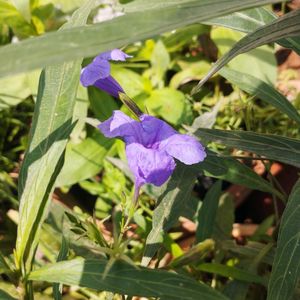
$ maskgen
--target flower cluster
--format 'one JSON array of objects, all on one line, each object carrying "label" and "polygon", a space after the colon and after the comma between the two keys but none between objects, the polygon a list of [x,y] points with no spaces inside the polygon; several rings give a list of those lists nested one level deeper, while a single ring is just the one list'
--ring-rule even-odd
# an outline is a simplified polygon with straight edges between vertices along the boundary
[{"label": "flower cluster", "polygon": [[[109,119],[99,124],[98,127],[103,134],[109,138],[120,138],[126,143],[126,153],[128,164],[135,177],[136,191],[145,183],[150,183],[159,186],[166,182],[174,170],[176,165],[175,158],[187,165],[194,164],[203,161],[206,156],[204,148],[195,138],[186,134],[180,134],[165,122],[161,120],[146,114],[139,115],[140,122],[129,117],[117,109]],[[117,81],[110,75],[110,69],[109,60],[118,60],[123,61],[130,56],[117,49],[103,53],[96,57],[93,62],[83,69],[81,75],[81,83],[85,86],[93,85],[107,92],[118,99],[124,91]]]}]

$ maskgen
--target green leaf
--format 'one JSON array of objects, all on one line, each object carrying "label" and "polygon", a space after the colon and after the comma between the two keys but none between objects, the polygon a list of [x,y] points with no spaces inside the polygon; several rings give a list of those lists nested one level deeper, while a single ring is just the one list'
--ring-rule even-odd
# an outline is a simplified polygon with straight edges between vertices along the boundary
[{"label": "green leaf", "polygon": [[113,97],[102,91],[97,88],[93,87],[89,87],[88,89],[88,93],[90,102],[90,106],[95,116],[99,121],[103,121],[106,120],[111,117],[113,110],[117,110],[118,106],[116,102]]},{"label": "green leaf", "polygon": [[[129,13],[109,21],[89,26],[83,26],[79,28],[67,30],[63,32],[51,32],[39,37],[25,40],[19,43],[8,45],[0,48],[0,72],[1,76],[20,72],[46,66],[56,63],[73,60],[85,56],[91,56],[107,50],[140,40],[193,23],[204,21],[209,19],[241,10],[257,6],[262,6],[269,3],[281,2],[277,0],[233,0],[229,1],[219,0],[201,0],[203,1],[190,0],[180,4],[180,10],[177,5],[169,3],[160,9],[146,10],[142,7],[139,11]],[[38,54],[35,49],[39,49]]]},{"label": "green leaf", "polygon": [[5,109],[18,104],[28,97],[31,93],[27,83],[27,78],[26,74],[19,74],[19,75],[2,78],[0,80],[0,110]]},{"label": "green leaf", "polygon": [[[49,203],[49,197],[54,187],[55,180],[62,166],[62,161],[64,152],[68,138],[74,126],[72,119],[81,65],[81,59],[73,62],[60,65],[55,65],[44,70],[40,78],[39,88],[30,136],[30,143],[23,162],[20,174],[19,183],[20,215],[16,245],[16,256],[17,268],[26,273],[30,270],[40,233],[41,225],[45,217]],[[90,11],[94,5],[94,0],[89,1],[73,15],[71,19],[64,27],[65,30],[73,26],[78,26],[85,23]]]},{"label": "green leaf", "polygon": [[238,55],[247,52],[260,46],[266,44],[282,39],[282,38],[293,37],[300,35],[300,10],[296,10],[289,13],[269,24],[261,27],[246,36],[236,43],[234,47],[216,62],[208,73],[198,84],[193,90],[193,93],[196,93],[207,80],[217,72],[230,61]]},{"label": "green leaf", "polygon": [[113,144],[114,140],[106,138],[100,133],[95,130],[93,134],[78,144],[76,144],[69,142],[66,149],[64,165],[59,175],[55,184],[57,186],[71,185],[91,177],[95,175],[100,172],[103,166],[103,161],[109,150]]},{"label": "green leaf", "polygon": [[223,16],[206,21],[204,23],[209,25],[213,25],[220,26],[247,33],[251,32],[273,21],[277,18],[271,11],[265,8],[261,7],[262,8],[255,8],[243,11],[237,12],[233,12],[235,13],[225,16]]},{"label": "green leaf", "polygon": [[[204,24],[221,26],[229,28],[235,30],[247,33],[254,31],[260,27],[272,22],[278,18],[277,15],[270,10],[262,7],[251,9],[245,11],[237,12],[229,15],[216,18],[204,22]],[[277,43],[285,47],[290,48],[300,54],[300,40],[299,37],[291,38],[278,40]]]},{"label": "green leaf", "polygon": [[11,273],[12,271],[6,260],[5,256],[0,252],[0,274],[4,273],[8,274],[6,273]]},{"label": "green leaf", "polygon": [[279,161],[285,163],[295,166],[300,166],[300,140],[285,137],[276,135],[266,134],[259,134],[254,132],[248,131],[221,130],[209,129],[200,129],[196,131],[195,135],[199,137],[204,138],[208,141],[214,141],[226,145],[226,146],[252,152],[271,160]]},{"label": "green leaf", "polygon": [[73,11],[84,4],[85,2],[85,0],[43,0],[43,3],[48,2],[52,3],[58,6],[60,10],[61,10],[65,13],[71,12]]},{"label": "green leaf", "polygon": [[137,73],[131,70],[116,65],[112,65],[111,68],[111,73],[112,75],[124,89],[125,93],[130,97],[133,98],[144,92],[148,83],[147,84],[147,80]]},{"label": "green leaf", "polygon": [[[222,241],[221,246],[222,249],[234,253],[235,256],[238,256],[250,258],[253,260],[261,253],[266,246],[266,244],[250,241],[245,245],[241,246],[241,245],[236,244],[236,242],[231,240],[225,240],[227,241]],[[274,260],[274,248],[272,248],[272,250],[262,257],[261,262],[265,263],[269,265],[272,265]]]},{"label": "green leaf", "polygon": [[30,22],[24,18],[14,5],[5,0],[0,0],[0,24],[3,23],[7,24],[8,26],[12,28],[15,34],[21,37],[27,37],[32,35],[36,35],[37,33],[35,29]]},{"label": "green leaf", "polygon": [[3,300],[15,300],[17,299],[11,296],[7,293],[1,289],[0,290],[0,299]]},{"label": "green leaf", "polygon": [[155,45],[151,56],[151,63],[152,69],[151,71],[153,72],[152,79],[151,77],[154,86],[163,87],[164,85],[164,78],[165,74],[169,67],[170,61],[170,56],[164,44],[160,39]]},{"label": "green leaf", "polygon": [[281,193],[274,189],[272,185],[268,181],[264,179],[244,164],[234,158],[218,156],[217,154],[211,151],[207,151],[208,156],[206,158],[202,163],[198,165],[200,169],[204,170],[205,175],[216,178],[222,179],[232,183],[240,185],[245,186],[252,189],[259,190],[264,192],[275,193],[278,197],[282,198],[283,196]]},{"label": "green leaf", "polygon": [[232,230],[235,219],[235,214],[234,216],[235,208],[234,198],[231,194],[227,193],[224,193],[220,198],[219,202],[219,206],[217,212],[213,231],[212,238],[217,241],[222,241],[232,237]]},{"label": "green leaf", "polygon": [[291,193],[286,207],[282,216],[275,257],[268,289],[268,300],[292,299],[295,288],[300,276],[300,221],[299,223],[300,215],[300,208],[299,204],[300,194],[300,180],[298,180]]},{"label": "green leaf", "polygon": [[181,71],[177,72],[172,78],[170,82],[170,87],[176,89],[181,85],[193,80],[199,80],[204,77],[209,70],[210,68],[210,64],[203,60],[202,61],[190,63],[191,64],[185,64]]},{"label": "green leaf", "polygon": [[162,37],[162,39],[165,45],[169,52],[171,52],[180,51],[185,45],[190,43],[191,41],[192,43],[193,38],[200,35],[209,33],[211,27],[200,24],[191,24],[193,25],[186,26],[182,28],[178,29],[174,32],[169,33]]},{"label": "green leaf", "polygon": [[218,206],[222,190],[221,191],[222,185],[222,181],[217,181],[209,190],[206,194],[203,201],[200,211],[197,218],[198,219],[198,223],[196,231],[196,242],[198,243],[203,241],[206,239],[211,238],[214,228],[215,219],[217,214]]},{"label": "green leaf", "polygon": [[198,266],[197,269],[203,271],[214,274],[217,274],[225,277],[229,277],[240,280],[241,281],[253,283],[257,283],[266,286],[268,281],[264,278],[257,275],[238,268],[224,265],[216,263],[205,263]]},{"label": "green leaf", "polygon": [[183,212],[183,208],[190,199],[191,195],[191,191],[194,185],[195,180],[198,173],[197,169],[192,166],[186,166],[182,164],[178,164],[170,180],[161,188],[160,195],[158,202],[153,214],[152,229],[147,238],[145,252],[142,261],[142,265],[144,266],[148,265],[151,259],[155,254],[163,240],[163,236],[177,221],[179,216],[181,216]]},{"label": "green leaf", "polygon": [[148,297],[158,297],[161,299],[187,300],[194,299],[199,299],[216,300],[227,299],[226,297],[202,283],[195,282],[192,278],[177,274],[161,270],[154,270],[135,267],[117,259],[111,267],[106,276],[102,277],[108,261],[102,260],[85,260],[81,258],[77,258],[72,260],[49,265],[38,270],[31,272],[29,279],[50,282],[58,282],[69,285],[77,285],[103,291],[110,291],[115,293]]},{"label": "green leaf", "polygon": [[[268,45],[264,45],[256,49],[254,49],[240,56],[235,57],[234,59],[228,62],[228,66],[232,69],[251,75],[259,79],[275,84],[277,76],[277,66],[276,59],[274,54],[274,50]],[[219,57],[224,55],[245,35],[241,33],[234,31],[230,29],[218,27],[219,28],[213,28],[211,32],[211,37],[217,46],[219,51]]]},{"label": "green leaf", "polygon": [[30,22],[31,17],[30,4],[30,0],[15,0],[13,1],[15,5],[18,10],[27,21],[28,22]]},{"label": "green leaf", "polygon": [[[66,237],[62,236],[62,241],[60,250],[57,258],[57,262],[59,262],[67,259],[69,248],[68,241],[64,238]],[[62,299],[62,295],[61,291],[62,285],[58,283],[54,283],[53,286],[53,296],[55,300],[60,300]]]},{"label": "green leaf", "polygon": [[185,95],[181,92],[171,88],[162,88],[164,89],[155,90],[151,93],[150,97],[145,100],[145,105],[151,114],[157,115],[163,118],[170,123],[176,125],[189,122],[191,115],[191,108],[186,100]]},{"label": "green leaf", "polygon": [[274,88],[265,82],[253,76],[234,70],[224,67],[219,73],[229,81],[248,93],[255,96],[268,103],[272,105],[282,112],[288,115],[292,119],[299,123],[300,123],[300,116],[298,112],[295,107],[291,104],[289,100],[287,99],[280,93]]}]

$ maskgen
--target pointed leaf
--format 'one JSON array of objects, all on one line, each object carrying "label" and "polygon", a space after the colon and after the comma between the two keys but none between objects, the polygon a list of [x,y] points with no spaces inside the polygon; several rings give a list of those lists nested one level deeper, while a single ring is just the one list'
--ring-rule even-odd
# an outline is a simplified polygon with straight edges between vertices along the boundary
[{"label": "pointed leaf", "polygon": [[211,151],[207,151],[208,155],[207,157],[199,166],[200,169],[204,170],[205,175],[216,178],[222,179],[235,184],[241,185],[247,187],[251,189],[259,190],[265,192],[274,193],[280,198],[284,197],[281,193],[274,189],[272,185],[268,181],[264,179],[247,166],[239,161],[233,158],[227,157],[223,157],[219,156]]},{"label": "pointed leaf", "polygon": [[195,135],[199,137],[204,138],[209,141],[214,141],[225,145],[234,148],[252,152],[271,160],[279,161],[285,163],[295,166],[300,166],[300,140],[276,135],[266,134],[259,134],[254,132],[248,131],[220,130],[212,129],[200,129],[196,131]]},{"label": "pointed leaf", "polygon": [[228,1],[220,0],[185,0],[181,5],[181,1],[168,1],[165,5],[163,1],[158,1],[163,4],[155,9],[144,9],[144,5],[134,12],[129,12],[124,15],[109,21],[89,26],[84,26],[74,29],[70,29],[63,32],[51,32],[39,37],[25,40],[19,43],[8,45],[0,48],[0,72],[1,76],[20,72],[37,68],[56,63],[73,60],[85,56],[90,56],[143,39],[190,24],[210,19],[219,16],[228,14],[237,11],[258,6],[262,6],[266,4],[280,2],[279,0],[232,0]]},{"label": "pointed leaf", "polygon": [[161,270],[155,270],[135,267],[119,260],[115,261],[104,278],[103,273],[107,264],[106,260],[85,260],[81,258],[71,260],[49,265],[38,270],[32,272],[29,277],[30,280],[35,280],[51,282],[58,282],[69,285],[76,285],[91,288],[100,291],[110,291],[115,293],[147,297],[158,297],[162,299],[187,300],[194,299],[219,300],[228,300],[225,296],[202,283],[196,282],[191,278],[181,275]]},{"label": "pointed leaf", "polygon": [[194,93],[198,92],[203,84],[212,76],[217,72],[230,61],[235,57],[240,54],[247,52],[260,46],[266,44],[277,41],[284,38],[291,37],[300,36],[300,10],[296,10],[287,14],[280,18],[267,25],[261,27],[246,36],[236,43],[234,47],[216,62],[208,73],[198,84],[194,89],[193,92]]},{"label": "pointed leaf", "polygon": [[238,71],[227,68],[224,67],[220,72],[220,74],[232,83],[236,85],[241,89],[252,95],[259,97],[262,100],[272,105],[282,112],[288,115],[292,119],[300,124],[300,115],[294,106],[280,93],[274,88],[272,86],[257,78],[248,74],[242,73]]},{"label": "pointed leaf", "polygon": [[222,190],[221,191],[222,185],[222,181],[219,180],[212,186],[206,194],[204,198],[203,203],[199,212],[198,217],[198,223],[196,231],[196,242],[198,243],[203,241],[206,239],[211,238],[214,229],[214,225],[219,203],[220,198]]},{"label": "pointed leaf", "polygon": [[146,246],[143,259],[142,260],[142,265],[144,266],[148,265],[151,259],[155,254],[162,242],[164,233],[170,229],[177,221],[179,216],[183,213],[182,211],[191,196],[191,191],[194,185],[195,180],[198,173],[197,169],[193,166],[186,166],[182,164],[178,164],[178,165],[170,180],[162,187],[158,203],[153,214],[152,229],[147,238],[146,242]]},{"label": "pointed leaf", "polygon": [[292,299],[295,288],[300,276],[300,207],[299,203],[300,195],[300,180],[298,180],[293,189],[289,198],[287,206],[283,214],[279,231],[279,234],[276,252],[268,289],[268,295],[267,299],[270,300]]},{"label": "pointed leaf", "polygon": [[[270,10],[263,7],[257,7],[257,8],[245,10],[245,11],[236,12],[232,14],[212,19],[204,22],[204,24],[221,26],[229,28],[235,30],[247,33],[251,32],[257,29],[261,26],[267,25],[278,18],[277,15]],[[276,42],[284,47],[290,48],[300,55],[300,38],[298,37],[292,38],[282,39]]]},{"label": "pointed leaf", "polygon": [[[73,128],[72,119],[81,65],[81,59],[73,62],[50,67],[43,71],[40,79],[37,99],[30,136],[30,143],[23,162],[20,174],[19,182],[20,216],[16,245],[16,255],[17,267],[27,272],[31,269],[31,265],[38,241],[42,222],[45,216],[49,202],[49,197],[54,187],[55,180],[61,168],[64,150],[69,136]],[[64,29],[74,26],[79,26],[85,23],[90,11],[94,5],[94,1],[90,0],[77,11],[74,14],[69,22],[64,27]]]}]

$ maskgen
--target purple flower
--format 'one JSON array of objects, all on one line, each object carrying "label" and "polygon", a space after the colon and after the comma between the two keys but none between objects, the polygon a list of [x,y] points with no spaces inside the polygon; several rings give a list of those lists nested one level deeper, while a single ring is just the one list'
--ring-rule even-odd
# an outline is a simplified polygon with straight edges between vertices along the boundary
[{"label": "purple flower", "polygon": [[122,51],[118,49],[113,49],[113,50],[102,53],[95,57],[93,61],[88,65],[82,69],[80,79],[82,85],[86,87],[92,85],[108,93],[114,97],[119,98],[119,92],[124,93],[124,91],[120,85],[110,74],[110,67],[109,60],[118,61],[125,61],[127,57],[131,57]]},{"label": "purple flower", "polygon": [[194,137],[184,134],[180,134],[165,122],[154,117],[144,114],[140,116],[140,122],[132,119],[119,110],[113,112],[112,117],[97,126],[105,136],[110,138],[119,137],[126,143],[126,154],[129,166],[135,177],[136,190],[138,191],[142,184],[149,183],[159,186],[166,182],[174,170],[176,165],[174,158],[188,165],[194,164],[203,161],[206,156],[204,148]]}]

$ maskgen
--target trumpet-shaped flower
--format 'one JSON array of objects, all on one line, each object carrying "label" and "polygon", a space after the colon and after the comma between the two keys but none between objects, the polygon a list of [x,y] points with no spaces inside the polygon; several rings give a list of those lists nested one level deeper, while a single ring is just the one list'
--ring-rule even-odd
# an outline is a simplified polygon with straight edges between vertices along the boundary
[{"label": "trumpet-shaped flower", "polygon": [[113,50],[102,53],[95,57],[93,61],[88,65],[82,69],[80,79],[82,85],[86,87],[92,85],[108,93],[114,97],[119,98],[119,93],[124,93],[123,89],[120,85],[110,74],[111,70],[109,60],[116,61],[124,61],[131,56],[128,55],[122,51],[118,49],[113,49]]},{"label": "trumpet-shaped flower", "polygon": [[140,122],[130,118],[122,112],[117,110],[113,112],[112,117],[97,126],[105,136],[109,138],[120,137],[126,144],[126,153],[128,164],[135,177],[136,190],[138,191],[142,184],[149,183],[159,186],[166,182],[174,170],[176,165],[174,158],[188,165],[194,164],[203,161],[206,156],[204,148],[194,137],[184,134],[180,134],[165,122],[149,115],[143,114],[139,116]]}]

